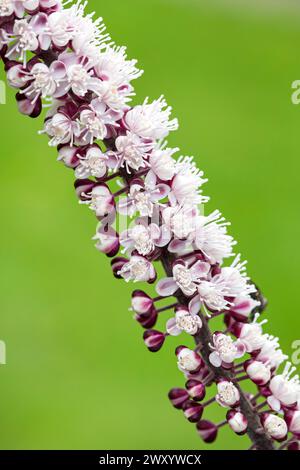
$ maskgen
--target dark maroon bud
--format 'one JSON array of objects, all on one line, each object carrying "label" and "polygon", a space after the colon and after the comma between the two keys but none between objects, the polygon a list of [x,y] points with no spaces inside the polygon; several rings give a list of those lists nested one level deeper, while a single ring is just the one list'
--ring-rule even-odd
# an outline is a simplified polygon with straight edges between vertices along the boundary
[{"label": "dark maroon bud", "polygon": [[17,103],[19,111],[23,114],[28,116],[32,118],[36,118],[37,117],[41,114],[42,108],[42,102],[40,98],[37,99],[34,103],[23,94],[21,93],[17,93],[16,96]]},{"label": "dark maroon bud", "polygon": [[203,441],[207,443],[211,443],[215,441],[218,433],[218,427],[213,423],[209,421],[203,420],[198,422],[196,426],[199,434]]},{"label": "dark maroon bud", "polygon": [[174,407],[177,409],[182,409],[182,408],[184,404],[189,398],[189,396],[186,390],[181,388],[174,388],[172,389],[171,389],[168,395],[169,399]]},{"label": "dark maroon bud", "polygon": [[191,379],[187,381],[185,386],[189,393],[190,397],[194,399],[195,401],[199,401],[203,400],[206,394],[206,390],[204,385],[201,381]]},{"label": "dark maroon bud", "polygon": [[189,400],[184,403],[184,404],[182,408],[184,412],[185,417],[191,422],[194,423],[198,422],[201,418],[204,410],[204,407],[200,404],[196,402]]},{"label": "dark maroon bud", "polygon": [[148,329],[148,328],[152,328],[156,323],[158,316],[156,309],[153,307],[150,313],[151,314],[137,314],[135,315],[135,319],[139,322],[142,327]]},{"label": "dark maroon bud", "polygon": [[272,395],[272,393],[268,387],[267,386],[263,386],[259,388],[259,390],[262,396],[266,398],[267,398]]},{"label": "dark maroon bud", "polygon": [[165,339],[165,334],[156,330],[148,330],[144,332],[143,338],[146,345],[150,352],[156,352],[160,350],[164,343]]},{"label": "dark maroon bud", "polygon": [[113,274],[117,279],[121,279],[123,277],[117,273],[121,270],[125,263],[126,263],[129,261],[125,258],[119,257],[115,257],[111,262],[111,265],[113,273]]}]

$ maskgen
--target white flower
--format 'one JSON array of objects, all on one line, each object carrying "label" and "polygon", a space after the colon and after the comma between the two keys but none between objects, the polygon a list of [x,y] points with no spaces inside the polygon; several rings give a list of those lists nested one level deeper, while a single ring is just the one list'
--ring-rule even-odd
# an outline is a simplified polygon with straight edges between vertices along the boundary
[{"label": "white flower", "polygon": [[246,262],[240,263],[240,255],[238,255],[230,267],[226,267],[222,268],[220,273],[215,275],[210,281],[204,281],[199,284],[198,289],[200,300],[206,304],[208,308],[219,311],[229,309],[231,305],[227,298],[243,296],[256,292],[255,286],[248,283],[248,279],[245,274],[245,266]]},{"label": "white flower", "polygon": [[172,179],[175,173],[175,169],[176,161],[171,156],[178,151],[178,148],[165,148],[163,144],[163,146],[157,148],[152,151],[150,155],[149,162],[151,170],[157,177],[163,181],[168,181]]},{"label": "white flower", "polygon": [[101,151],[99,147],[95,146],[91,146],[93,147],[89,148],[84,158],[80,156],[80,163],[75,170],[75,174],[76,178],[82,179],[87,178],[91,176],[98,178],[102,178],[106,174],[108,166],[108,160],[109,160],[108,156]]},{"label": "white flower", "polygon": [[201,195],[201,187],[207,180],[202,178],[204,173],[198,169],[192,157],[180,157],[176,164],[176,175],[172,181],[172,190],[169,197],[172,205],[178,204],[201,204],[207,202],[208,198]]},{"label": "white flower", "polygon": [[216,396],[216,400],[221,406],[226,407],[232,407],[237,405],[239,401],[240,397],[240,395],[239,391],[234,385],[232,382],[224,380],[223,380],[217,384],[217,388],[218,392]]},{"label": "white flower", "polygon": [[289,357],[284,355],[280,347],[279,343],[279,339],[275,337],[270,335],[266,335],[264,343],[258,355],[256,355],[256,359],[261,361],[265,363],[271,367],[271,368],[276,370],[280,365],[283,362]]},{"label": "white flower", "polygon": [[267,338],[267,336],[263,334],[262,325],[268,322],[265,320],[259,323],[257,321],[260,316],[259,314],[256,314],[252,323],[246,323],[242,325],[240,331],[238,335],[239,339],[244,343],[247,352],[250,353],[258,350],[262,348]]},{"label": "white flower", "polygon": [[81,129],[81,132],[79,138],[83,145],[86,144],[92,144],[96,140],[103,140],[107,135],[107,125],[117,125],[116,122],[120,116],[107,109],[106,105],[98,98],[91,101],[90,109],[85,109],[80,113],[80,117],[78,121]]},{"label": "white flower", "polygon": [[67,46],[71,40],[73,49],[77,55],[91,58],[95,60],[101,50],[106,47],[109,39],[108,35],[104,34],[105,28],[101,18],[93,21],[93,14],[85,15],[84,11],[86,4],[79,0],[70,8],[57,11],[49,15],[48,22],[48,27],[44,34],[44,42],[50,46],[51,40],[58,48],[63,48]]},{"label": "white flower", "polygon": [[14,13],[15,13],[17,17],[21,18],[24,15],[25,9],[32,12],[33,11],[39,6],[39,0],[0,0],[0,17],[5,16],[10,16]]},{"label": "white flower", "polygon": [[101,218],[110,213],[114,212],[114,198],[109,189],[105,184],[99,184],[93,188],[90,194],[82,194],[88,198],[87,200],[80,201],[80,204],[85,204],[89,205],[89,208],[95,212],[96,216]]},{"label": "white flower", "polygon": [[230,336],[220,333],[215,333],[213,336],[213,345],[209,345],[214,351],[210,354],[209,359],[212,365],[216,367],[220,367],[223,362],[227,364],[231,364],[236,359],[242,357],[245,353],[245,348],[243,344],[238,341],[234,342]]},{"label": "white flower", "polygon": [[197,285],[200,281],[201,278],[205,278],[208,274],[211,266],[207,263],[199,261],[196,261],[190,269],[184,262],[180,261],[180,260],[173,265],[173,277],[169,277],[161,279],[157,284],[156,289],[157,293],[162,296],[168,296],[172,295],[180,288],[185,295],[189,297],[193,295],[197,290]]},{"label": "white flower", "polygon": [[141,137],[153,140],[166,138],[170,131],[175,131],[178,127],[178,123],[177,119],[169,120],[172,108],[168,107],[163,95],[158,99],[149,104],[147,98],[142,105],[136,106],[127,113],[125,117],[125,123],[128,129]]},{"label": "white flower", "polygon": [[152,174],[148,173],[144,181],[137,181],[131,184],[128,196],[119,200],[117,208],[119,213],[122,215],[129,215],[131,218],[137,211],[142,216],[152,217],[155,203],[166,197],[169,191],[169,187],[164,183],[156,184],[156,178],[152,179]]},{"label": "white flower", "polygon": [[281,418],[275,415],[269,414],[264,420],[263,424],[264,428],[268,435],[274,439],[282,441],[286,436],[288,431],[286,422]]},{"label": "white flower", "polygon": [[177,353],[177,358],[178,360],[177,364],[180,370],[184,372],[194,372],[198,369],[199,369],[202,363],[202,361],[200,357],[196,352],[185,347],[181,347]]},{"label": "white flower", "polygon": [[161,247],[165,246],[169,242],[170,238],[170,234],[164,226],[160,227],[153,223],[148,226],[147,220],[138,219],[137,224],[132,228],[123,232],[120,237],[120,244],[124,247],[124,251],[126,251],[130,253],[134,250],[138,251],[139,254],[144,256],[148,255],[153,252],[156,246]]},{"label": "white flower", "polygon": [[175,313],[175,317],[168,319],[166,327],[168,333],[173,336],[177,336],[183,331],[190,335],[195,335],[199,330],[202,326],[202,321],[200,317],[196,314],[191,312],[187,309],[183,307],[178,307]]},{"label": "white flower", "polygon": [[137,60],[127,60],[126,47],[109,46],[108,48],[99,55],[95,67],[96,75],[104,81],[109,81],[119,87],[122,85],[129,84],[133,80],[141,76],[143,72],[136,68]]},{"label": "white flower", "polygon": [[260,361],[252,361],[247,365],[245,370],[250,379],[256,384],[260,386],[266,385],[270,380],[271,376],[271,371],[269,366]]},{"label": "white flower", "polygon": [[143,141],[140,137],[128,131],[125,136],[118,136],[115,141],[116,151],[116,155],[119,160],[118,164],[119,168],[125,166],[128,173],[130,174],[132,169],[134,170],[138,170],[142,168],[146,168],[148,164],[146,160],[148,153],[151,149],[152,145]]},{"label": "white flower", "polygon": [[290,406],[296,404],[300,396],[300,385],[299,376],[297,375],[291,378],[291,375],[295,372],[296,368],[292,367],[292,363],[287,362],[284,369],[283,374],[277,375],[271,379],[269,387],[272,394],[268,399],[268,402],[272,409],[278,412],[281,408],[281,405]]},{"label": "white flower", "polygon": [[30,72],[26,74],[27,81],[31,81],[30,82],[27,88],[23,89],[21,93],[27,94],[25,95],[34,102],[41,96],[43,98],[55,96],[54,95],[57,89],[58,84],[63,73],[61,66],[56,60],[49,67],[42,63],[38,63],[33,66]]},{"label": "white flower", "polygon": [[[172,241],[169,247],[169,252],[180,252],[191,246],[191,241],[190,237],[193,238],[195,230],[196,224],[196,218],[198,214],[197,207],[189,205],[185,205],[183,206],[178,206],[168,207],[164,209],[162,214],[164,222],[168,225],[170,229],[178,240]],[[187,241],[181,242],[182,239],[188,239]]]},{"label": "white flower", "polygon": [[16,20],[13,27],[13,33],[10,35],[8,35],[10,42],[12,41],[15,43],[9,47],[6,57],[10,58],[16,58],[21,61],[26,65],[27,57],[27,52],[31,51],[32,52],[38,49],[39,45],[40,45],[38,36],[40,32],[44,27],[47,21],[47,15],[40,13],[29,20],[25,19]]},{"label": "white flower", "polygon": [[75,138],[79,135],[79,126],[77,122],[73,121],[70,117],[63,113],[59,113],[54,114],[52,118],[48,119],[45,123],[44,131],[41,131],[41,133],[46,132],[51,138],[49,145],[55,147],[62,144],[70,143],[72,147]]},{"label": "white flower", "polygon": [[150,262],[141,256],[132,256],[129,262],[124,264],[118,274],[124,278],[126,282],[132,281],[135,282],[146,282],[151,281],[155,279],[155,270],[151,262]]},{"label": "white flower", "polygon": [[201,250],[210,261],[213,264],[217,263],[221,264],[224,258],[232,256],[232,248],[236,243],[231,236],[227,235],[227,227],[229,223],[224,222],[225,219],[221,217],[221,213],[219,211],[215,211],[208,216],[198,216],[196,223],[196,228],[194,244],[196,249]]}]

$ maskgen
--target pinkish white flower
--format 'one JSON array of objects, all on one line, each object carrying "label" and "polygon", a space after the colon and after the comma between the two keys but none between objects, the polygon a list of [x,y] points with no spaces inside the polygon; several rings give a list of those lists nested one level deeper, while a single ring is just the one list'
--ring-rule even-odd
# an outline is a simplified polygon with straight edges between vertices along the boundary
[{"label": "pinkish white flower", "polygon": [[260,351],[255,357],[256,359],[265,363],[275,370],[288,358],[282,351],[280,347],[278,338],[270,335],[266,335],[264,343]]},{"label": "pinkish white flower", "polygon": [[142,105],[136,106],[127,113],[125,117],[125,122],[127,129],[143,138],[152,140],[163,139],[168,135],[170,131],[175,131],[178,127],[178,123],[177,119],[169,120],[171,113],[171,107],[168,107],[163,95],[157,100],[156,100],[151,103],[149,103],[147,98]]},{"label": "pinkish white flower", "polygon": [[95,212],[96,216],[100,218],[114,211],[114,199],[108,187],[104,184],[100,184],[95,186],[94,186],[90,194],[87,194],[87,200],[80,201],[81,204],[85,204],[89,205],[89,208]]},{"label": "pinkish white flower", "polygon": [[189,268],[185,263],[179,260],[174,264],[173,269],[173,277],[164,278],[159,281],[156,287],[157,293],[162,296],[167,296],[172,295],[179,289],[187,296],[191,296],[196,293],[197,289],[197,285],[201,278],[205,278],[207,276],[211,266],[207,263],[199,261],[193,264],[193,266]]},{"label": "pinkish white flower", "polygon": [[196,352],[185,347],[179,347],[176,352],[177,356],[177,364],[180,370],[184,372],[193,372],[198,371],[202,364],[202,360],[200,357]]},{"label": "pinkish white flower", "polygon": [[236,328],[234,329],[234,333],[246,347],[246,350],[249,354],[262,348],[267,338],[266,334],[263,334],[262,325],[268,322],[264,320],[259,323],[257,321],[260,315],[256,314],[253,322],[249,323],[237,324]]},{"label": "pinkish white flower", "polygon": [[176,169],[176,161],[171,157],[180,149],[176,148],[166,148],[164,143],[163,145],[153,150],[150,155],[149,163],[151,170],[160,180],[164,181],[168,181],[172,179],[175,173]]},{"label": "pinkish white flower", "polygon": [[152,144],[150,144],[144,141],[138,136],[128,131],[125,136],[118,136],[115,141],[116,151],[115,153],[118,159],[118,167],[125,167],[129,174],[134,170],[138,170],[142,168],[149,166],[146,160],[148,153],[152,148]]},{"label": "pinkish white flower", "polygon": [[101,178],[107,173],[107,169],[112,166],[109,158],[107,154],[103,153],[100,148],[96,146],[91,146],[87,151],[84,157],[79,156],[80,163],[75,170],[75,176],[80,179],[85,178],[92,176],[97,178]]},{"label": "pinkish white flower", "polygon": [[132,256],[128,262],[123,265],[118,274],[124,278],[126,282],[132,281],[135,282],[153,282],[156,277],[156,273],[152,263],[147,260],[141,256]]},{"label": "pinkish white flower", "polygon": [[68,144],[73,145],[74,141],[79,135],[80,130],[77,122],[72,120],[69,116],[61,112],[57,112],[53,117],[45,121],[44,131],[41,131],[41,133],[46,132],[50,138],[49,145],[52,146],[56,146],[64,144]]},{"label": "pinkish white flower", "polygon": [[271,371],[269,366],[260,361],[252,360],[251,360],[245,364],[245,370],[250,379],[256,384],[260,386],[266,385],[270,380],[271,378]]},{"label": "pinkish white flower", "polygon": [[227,420],[230,427],[236,434],[240,435],[244,434],[247,430],[248,426],[248,422],[247,419],[244,414],[243,414],[239,411],[233,410],[229,410],[227,414]]},{"label": "pinkish white flower", "polygon": [[188,309],[180,305],[175,311],[175,316],[167,321],[166,329],[169,334],[173,336],[178,336],[183,331],[190,335],[195,335],[199,331],[202,326],[202,321],[200,317],[196,314],[191,313]]},{"label": "pinkish white flower", "polygon": [[286,422],[281,418],[275,415],[266,413],[262,416],[262,420],[263,426],[268,435],[272,438],[278,441],[283,441],[286,437],[288,430]]},{"label": "pinkish white flower", "polygon": [[238,255],[231,266],[222,268],[220,273],[215,275],[209,281],[205,280],[200,283],[198,287],[198,291],[201,301],[204,302],[209,309],[220,311],[229,309],[231,302],[228,301],[228,298],[233,298],[250,294],[256,291],[255,287],[251,284],[248,283],[248,279],[245,274],[245,266],[246,262],[240,264],[240,256]]},{"label": "pinkish white flower", "polygon": [[123,232],[120,237],[120,243],[129,254],[135,249],[139,254],[144,256],[148,255],[154,251],[155,247],[163,247],[169,242],[170,238],[170,233],[167,233],[163,226],[159,227],[159,226],[153,223],[147,226],[147,220],[140,219],[135,226]]},{"label": "pinkish white flower", "polygon": [[210,354],[209,359],[212,365],[216,367],[221,367],[222,363],[229,364],[233,363],[236,359],[242,357],[245,353],[245,347],[242,342],[236,341],[234,342],[231,337],[222,333],[215,333],[213,336],[213,343],[214,344],[210,345],[213,352]]},{"label": "pinkish white flower", "polygon": [[180,157],[176,163],[176,176],[173,178],[171,186],[172,190],[169,196],[172,205],[181,204],[201,204],[208,201],[208,198],[201,195],[202,190],[201,187],[207,180],[202,178],[204,173],[196,167],[193,157]]},{"label": "pinkish white flower", "polygon": [[217,383],[217,391],[216,400],[221,406],[226,407],[233,407],[238,405],[240,399],[240,395],[239,391],[236,387],[232,382],[225,380],[223,380]]}]

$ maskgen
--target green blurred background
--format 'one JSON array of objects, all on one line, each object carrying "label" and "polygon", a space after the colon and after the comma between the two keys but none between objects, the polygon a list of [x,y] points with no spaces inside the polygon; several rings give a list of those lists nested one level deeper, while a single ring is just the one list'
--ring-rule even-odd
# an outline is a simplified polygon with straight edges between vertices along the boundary
[{"label": "green blurred background", "polygon": [[[4,449],[140,449],[205,449],[192,426],[169,405],[166,395],[170,387],[184,384],[173,353],[175,342],[170,341],[159,355],[149,354],[143,344],[140,329],[127,310],[130,300],[131,286],[112,279],[108,260],[94,249],[91,239],[95,229],[93,213],[78,204],[72,185],[72,173],[56,162],[56,154],[36,132],[43,127],[41,120],[30,120],[17,113],[13,92],[9,91],[6,105],[0,105],[2,174],[0,189],[1,228],[0,237],[0,338],[7,344],[7,365],[0,367],[1,413],[0,447]],[[250,2],[216,1],[116,0],[112,2],[89,1],[89,7],[103,17],[116,43],[128,45],[129,56],[138,58],[145,75],[136,83],[137,101],[149,95],[152,100],[164,92],[181,124],[180,130],[170,138],[170,143],[180,146],[184,154],[193,154],[209,178],[205,193],[211,195],[210,208],[219,208],[232,223],[232,233],[239,241],[239,249],[249,261],[249,272],[269,299],[270,332],[280,335],[283,348],[290,354],[292,341],[300,338],[298,305],[300,253],[298,247],[300,231],[299,208],[299,149],[300,107],[291,104],[291,82],[300,78],[299,44],[300,40],[300,11],[284,0],[284,9],[275,1]],[[219,439],[211,448],[248,448],[247,438],[239,438],[223,428]],[[223,413],[217,407],[212,417],[218,420]]]}]

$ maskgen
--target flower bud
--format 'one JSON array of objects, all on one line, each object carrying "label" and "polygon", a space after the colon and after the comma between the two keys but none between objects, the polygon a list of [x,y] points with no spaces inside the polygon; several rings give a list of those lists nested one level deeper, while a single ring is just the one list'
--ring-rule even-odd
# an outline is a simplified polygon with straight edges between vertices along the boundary
[{"label": "flower bud", "polygon": [[178,361],[177,364],[180,370],[184,372],[190,372],[190,373],[199,371],[203,363],[202,359],[201,358],[195,351],[191,350],[188,348],[183,346],[179,346],[176,350],[176,353]]},{"label": "flower bud", "polygon": [[211,443],[214,442],[217,436],[218,432],[218,427],[213,423],[209,421],[203,420],[198,422],[196,426],[199,434],[203,441],[207,443]]},{"label": "flower bud", "polygon": [[256,385],[261,386],[265,385],[270,381],[271,377],[271,372],[269,367],[260,361],[250,360],[245,363],[244,367],[245,371],[249,377]]},{"label": "flower bud", "polygon": [[164,343],[165,339],[165,334],[156,330],[146,330],[143,335],[144,341],[148,349],[152,352],[156,352],[160,350]]},{"label": "flower bud", "polygon": [[112,227],[100,226],[97,230],[97,234],[92,238],[97,241],[96,245],[95,245],[98,250],[105,254],[109,257],[113,257],[118,253],[120,245],[119,241],[119,237],[117,233]]},{"label": "flower bud", "polygon": [[14,88],[21,88],[25,85],[28,80],[28,75],[26,75],[26,71],[24,70],[23,65],[17,62],[13,61],[9,61],[6,65],[5,69],[7,70],[7,79],[10,86]]},{"label": "flower bud", "polygon": [[203,400],[206,394],[206,390],[204,385],[201,381],[191,379],[186,382],[186,388],[191,398],[196,401],[200,401]]},{"label": "flower bud", "polygon": [[171,389],[168,395],[169,399],[174,407],[177,409],[182,409],[183,405],[189,398],[188,392],[184,389],[180,388],[175,388]]},{"label": "flower bud", "polygon": [[132,298],[131,303],[133,311],[137,313],[138,314],[142,314],[142,315],[150,313],[152,309],[153,305],[153,301],[151,297],[147,295],[144,291],[140,290],[134,290],[132,294]]},{"label": "flower bud", "polygon": [[150,313],[144,314],[136,314],[134,318],[135,318],[136,322],[137,320],[143,328],[152,328],[156,323],[158,316],[156,309],[153,307]]},{"label": "flower bud", "polygon": [[275,415],[266,413],[261,414],[261,421],[266,432],[269,436],[275,440],[280,442],[286,439],[286,438],[288,431],[287,425],[285,421],[281,418]]},{"label": "flower bud", "polygon": [[216,400],[221,406],[226,407],[234,407],[238,405],[240,399],[240,395],[239,391],[232,382],[226,380],[222,380],[217,384],[217,388],[218,392],[216,396]]},{"label": "flower bud", "polygon": [[233,410],[229,410],[227,413],[226,418],[230,427],[236,434],[241,435],[245,434],[247,430],[248,423],[246,418],[241,412]]},{"label": "flower bud", "polygon": [[98,184],[94,186],[91,192],[91,200],[90,207],[95,213],[98,218],[104,217],[106,215],[114,211],[115,209],[115,205],[114,198],[107,185],[103,184]]},{"label": "flower bud", "polygon": [[294,410],[296,411],[291,410],[287,410],[285,414],[285,420],[288,426],[289,431],[296,435],[300,437],[300,410]]},{"label": "flower bud", "polygon": [[185,417],[191,422],[194,423],[198,422],[201,418],[204,410],[204,407],[200,404],[190,400],[189,400],[184,403],[184,404],[182,408],[184,412]]}]

